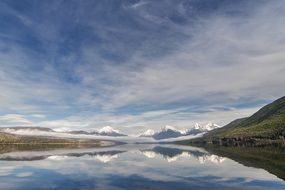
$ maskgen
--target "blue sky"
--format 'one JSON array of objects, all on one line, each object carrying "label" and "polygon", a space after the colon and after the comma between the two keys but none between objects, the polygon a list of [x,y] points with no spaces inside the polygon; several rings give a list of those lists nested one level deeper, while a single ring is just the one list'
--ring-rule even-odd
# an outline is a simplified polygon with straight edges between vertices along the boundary
[{"label": "blue sky", "polygon": [[3,0],[0,4],[0,126],[29,125],[45,126],[53,128],[84,129],[94,129],[109,125],[124,131],[135,132],[150,128],[157,129],[167,124],[184,128],[191,126],[196,122],[202,123],[213,122],[223,125],[234,119],[250,115],[267,103],[284,95],[285,89],[285,52],[285,1],[269,1],[255,0],[250,1],[180,0],[172,0],[150,1],[146,0],[128,1],[110,0],[86,1],[66,1],[56,0],[44,1],[22,0],[7,1]]}]

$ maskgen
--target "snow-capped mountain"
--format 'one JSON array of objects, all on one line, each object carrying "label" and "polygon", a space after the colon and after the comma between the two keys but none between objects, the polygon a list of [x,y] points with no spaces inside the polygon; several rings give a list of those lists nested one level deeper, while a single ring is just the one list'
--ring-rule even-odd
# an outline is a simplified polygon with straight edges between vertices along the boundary
[{"label": "snow-capped mountain", "polygon": [[196,135],[206,133],[212,130],[220,127],[219,125],[212,123],[208,123],[207,125],[203,126],[196,123],[193,128],[183,130],[179,130],[172,126],[167,125],[160,130],[161,131],[155,132],[150,129],[141,134],[140,137],[151,137],[157,140],[172,138],[176,138],[178,137],[192,135]]},{"label": "snow-capped mountain", "polygon": [[217,128],[218,128],[222,127],[218,125],[213,123],[209,123],[204,126],[199,125],[201,124],[196,123],[194,127],[195,130],[198,130],[203,132],[207,132],[213,130]]},{"label": "snow-capped mountain", "polygon": [[120,131],[112,128],[113,127],[107,126],[105,127],[104,127],[100,129],[89,133],[90,134],[105,136],[126,136],[126,135],[119,132]]},{"label": "snow-capped mountain", "polygon": [[[52,129],[44,127],[14,127],[0,128],[0,132],[12,133],[13,134],[32,135],[53,136],[76,135],[89,135],[104,136],[115,137],[128,136],[113,128],[109,126],[106,126],[100,129],[91,131],[81,130],[75,130],[73,131],[68,128],[60,128]],[[196,135],[201,136],[206,133],[210,131],[221,127],[218,125],[213,123],[209,123],[203,126],[196,123],[192,128],[181,130],[176,128],[172,126],[167,125],[160,130],[156,132],[151,129],[145,130],[147,131],[137,136],[142,137],[148,137],[152,138],[156,140],[160,140],[174,138],[180,138],[178,137],[186,138],[191,137],[195,138]]]},{"label": "snow-capped mountain", "polygon": [[195,129],[199,130],[203,128],[200,124],[196,123],[195,122],[194,129]]},{"label": "snow-capped mountain", "polygon": [[157,140],[170,138],[174,138],[179,137],[184,135],[182,131],[179,130],[172,126],[166,125],[167,126],[163,127],[161,131],[154,133],[154,135],[152,137]]},{"label": "snow-capped mountain", "polygon": [[203,133],[206,133],[217,128],[220,128],[220,126],[216,124],[212,123],[209,123],[204,126],[200,125],[201,124],[196,123],[193,128],[185,130],[184,133],[187,135],[195,135]]},{"label": "snow-capped mountain", "polygon": [[69,131],[66,133],[73,134],[79,134],[90,135],[107,136],[114,136],[112,137],[121,136],[127,136],[124,134],[120,133],[120,131],[112,128],[113,127],[107,126],[104,127],[98,130],[94,130],[89,132],[88,131],[80,130],[73,131]]},{"label": "snow-capped mountain", "polygon": [[218,125],[213,123],[208,123],[204,128],[208,131],[210,131],[217,128],[218,128],[222,127]]}]

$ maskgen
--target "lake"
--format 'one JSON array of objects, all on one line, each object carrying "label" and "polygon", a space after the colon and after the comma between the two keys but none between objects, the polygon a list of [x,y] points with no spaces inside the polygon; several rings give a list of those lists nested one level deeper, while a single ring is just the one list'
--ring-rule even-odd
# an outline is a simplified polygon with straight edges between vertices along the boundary
[{"label": "lake", "polygon": [[142,145],[131,144],[127,144],[112,147],[96,148],[68,148],[60,149],[44,147],[37,148],[33,147],[13,146],[0,146],[0,190],[31,190],[54,189],[66,190],[109,189],[154,189],[165,190],[170,189],[185,190],[193,189],[197,190],[202,189],[262,189],[266,190],[273,189],[285,189],[284,172],[284,153],[281,149],[263,148],[200,148],[187,146],[171,145],[158,145],[148,144]]}]

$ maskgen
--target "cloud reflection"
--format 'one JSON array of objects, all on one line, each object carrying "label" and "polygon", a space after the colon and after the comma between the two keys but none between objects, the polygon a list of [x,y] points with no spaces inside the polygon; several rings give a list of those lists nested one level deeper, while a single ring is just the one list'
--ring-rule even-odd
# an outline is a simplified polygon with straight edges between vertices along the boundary
[{"label": "cloud reflection", "polygon": [[[128,144],[113,147],[70,149],[30,150],[18,149],[12,149],[2,150],[0,155],[1,169],[0,187],[4,189],[16,190],[19,189],[147,189],[159,189],[157,188],[170,189],[176,188],[183,189],[189,189],[189,187],[196,189],[206,189],[212,187],[219,189],[241,189],[245,187],[251,189],[281,189],[285,187],[285,183],[273,175],[263,170],[244,166],[232,160],[209,153],[203,149],[185,146],[165,145],[149,145],[151,144],[135,145]],[[43,187],[40,184],[50,183]]]}]

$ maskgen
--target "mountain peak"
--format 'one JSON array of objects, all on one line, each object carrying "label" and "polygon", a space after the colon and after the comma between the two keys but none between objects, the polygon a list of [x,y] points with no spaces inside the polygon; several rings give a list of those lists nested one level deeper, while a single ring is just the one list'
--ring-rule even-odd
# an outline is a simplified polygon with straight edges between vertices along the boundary
[{"label": "mountain peak", "polygon": [[209,122],[211,123],[208,123],[205,127],[204,125],[205,130],[210,131],[217,128],[218,128],[222,127],[214,123]]},{"label": "mountain peak", "polygon": [[98,130],[99,133],[119,133],[119,130],[116,130],[109,126],[106,126]]},{"label": "mountain peak", "polygon": [[113,129],[113,128],[109,126],[106,126],[100,129],[90,133],[91,134],[106,136],[126,136],[125,134],[121,134],[119,130]]},{"label": "mountain peak", "polygon": [[174,138],[178,137],[182,135],[181,131],[178,130],[174,127],[167,125],[164,127],[163,127],[161,131],[157,132],[153,135],[153,138],[157,140],[161,139]]},{"label": "mountain peak", "polygon": [[162,128],[162,131],[172,130],[173,131],[178,131],[175,127],[168,125],[166,125],[166,126]]},{"label": "mountain peak", "polygon": [[222,127],[214,123],[211,122],[207,124],[204,126],[199,125],[201,124],[195,123],[194,128],[195,130],[206,131],[210,131],[217,128],[218,128]]},{"label": "mountain peak", "polygon": [[201,129],[201,125],[199,123],[195,123],[194,128],[198,130],[199,129]]}]

